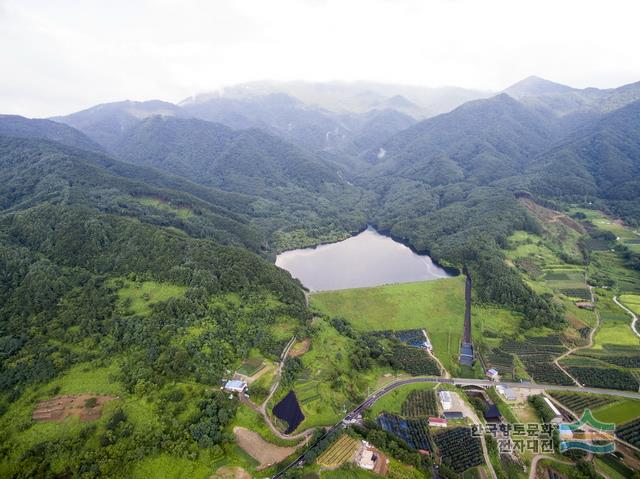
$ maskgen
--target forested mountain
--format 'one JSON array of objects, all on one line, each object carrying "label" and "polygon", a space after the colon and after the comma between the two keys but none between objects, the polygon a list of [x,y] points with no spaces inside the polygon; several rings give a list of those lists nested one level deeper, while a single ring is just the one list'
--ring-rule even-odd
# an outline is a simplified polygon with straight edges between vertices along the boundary
[{"label": "forested mountain", "polygon": [[250,226],[243,202],[243,198],[231,196],[225,192],[201,189],[187,181],[169,177],[159,172],[117,162],[102,154],[66,147],[54,142],[13,138],[0,136],[0,208],[4,213],[25,210],[43,203],[74,205],[138,219],[143,222],[165,227],[172,226],[196,237],[215,239],[223,243],[240,245],[259,252],[266,239],[260,232]]},{"label": "forested mountain", "polygon": [[188,117],[189,115],[180,109],[177,105],[159,100],[154,100],[141,102],[125,100],[124,101],[102,104],[65,116],[55,117],[51,120],[69,125],[84,133],[107,150],[111,150],[124,131],[146,118],[157,115],[162,116]]},{"label": "forested mountain", "polygon": [[609,113],[570,135],[537,158],[528,168],[528,176],[531,180],[531,191],[542,197],[565,198],[565,199],[604,198],[615,203],[619,213],[640,219],[640,210],[636,204],[640,194],[640,100]]},{"label": "forested mountain", "polygon": [[321,160],[306,152],[258,129],[236,131],[222,125],[197,119],[180,119],[155,116],[143,121],[127,131],[121,140],[114,148],[118,157],[131,163],[154,167],[189,178],[203,184],[221,187],[228,190],[249,193],[260,193],[276,187],[297,187],[318,191],[324,183],[342,183],[338,175]]},{"label": "forested mountain", "polygon": [[425,120],[397,134],[371,151],[368,157],[373,166],[368,175],[391,175],[420,180],[432,185],[441,185],[465,180],[484,184],[502,177],[513,175],[523,170],[529,159],[541,151],[560,136],[560,126],[550,117],[529,109],[504,93],[489,99],[470,102],[449,113]]},{"label": "forested mountain", "polygon": [[606,89],[589,88],[579,89],[552,82],[538,77],[531,76],[507,88],[503,91],[526,105],[550,112],[558,116],[572,115],[589,118],[603,113],[607,113],[640,99],[640,82],[633,83],[616,88]]},{"label": "forested mountain", "polygon": [[61,144],[93,151],[103,151],[102,147],[79,131],[63,124],[44,119],[29,119],[15,115],[0,115],[0,135],[24,138],[35,138],[55,141]]},{"label": "forested mountain", "polygon": [[221,123],[236,129],[259,128],[311,151],[339,148],[346,140],[349,131],[331,114],[319,108],[311,107],[284,93],[273,93],[267,95],[242,98],[212,97],[205,97],[181,103],[182,108],[195,117],[206,120]]},{"label": "forested mountain", "polygon": [[[525,194],[539,201],[601,201],[625,217],[640,221],[640,101],[626,102],[635,95],[633,85],[604,94],[585,107],[587,99],[601,95],[531,78],[497,96],[467,103],[452,111],[418,122],[404,111],[424,107],[428,92],[407,88],[395,91],[372,87],[288,85],[297,98],[268,90],[220,95],[178,106],[161,102],[105,104],[58,120],[83,130],[51,121],[0,116],[0,453],[7,477],[124,477],[146,460],[201,462],[208,472],[223,455],[237,404],[217,391],[221,379],[237,369],[243,359],[256,356],[275,362],[290,337],[308,338],[312,322],[300,284],[271,262],[275,251],[339,240],[371,224],[447,266],[463,269],[472,277],[475,304],[504,306],[517,316],[522,329],[545,327],[560,330],[566,314],[551,293],[537,294],[503,253],[514,230],[540,233],[540,224],[516,199]],[[105,406],[103,420],[75,425],[70,437],[44,436],[16,446],[10,440],[32,434],[34,405],[41,399],[79,393],[63,387],[100,380],[118,406]],[[369,360],[370,348],[364,335],[355,352]],[[330,111],[326,105],[345,99],[350,111]],[[305,105],[300,98],[313,96],[319,101]],[[565,121],[573,113],[581,115],[580,121]],[[629,104],[606,113],[617,102]]]}]

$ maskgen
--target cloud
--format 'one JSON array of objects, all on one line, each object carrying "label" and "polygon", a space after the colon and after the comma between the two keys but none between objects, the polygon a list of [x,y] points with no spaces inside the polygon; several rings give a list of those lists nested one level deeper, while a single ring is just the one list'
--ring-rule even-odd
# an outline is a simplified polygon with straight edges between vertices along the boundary
[{"label": "cloud", "polygon": [[213,2],[203,0],[89,1],[0,0],[0,63],[9,74],[0,76],[0,101],[4,111],[36,116],[65,113],[106,100],[162,98],[174,102],[197,92],[239,82],[264,79],[287,80],[369,80],[435,86],[448,84],[498,90],[532,73],[575,86],[613,86],[640,79],[640,57],[635,52],[639,40],[635,23],[640,13],[638,2],[618,1],[615,8],[603,8],[601,2],[569,0],[562,2],[547,0],[511,2],[504,0],[339,0],[220,0]]}]

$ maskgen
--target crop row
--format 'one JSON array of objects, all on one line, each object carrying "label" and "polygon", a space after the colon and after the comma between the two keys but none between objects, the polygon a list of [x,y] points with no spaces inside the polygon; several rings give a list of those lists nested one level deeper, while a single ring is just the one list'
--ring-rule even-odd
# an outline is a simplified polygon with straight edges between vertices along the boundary
[{"label": "crop row", "polygon": [[410,393],[401,406],[401,412],[404,417],[413,417],[436,416],[438,413],[438,409],[436,395],[433,390],[417,390]]},{"label": "crop row", "polygon": [[358,448],[358,441],[344,433],[337,441],[318,458],[317,463],[329,467],[333,467],[341,465],[350,459]]},{"label": "crop row", "polygon": [[595,409],[614,402],[614,400],[608,397],[574,393],[552,392],[549,394],[569,409],[580,415],[583,410],[588,409]]},{"label": "crop row", "polygon": [[522,356],[521,360],[527,372],[535,382],[542,383],[564,385],[573,385],[573,381],[559,368],[552,362],[553,358],[550,356],[541,356],[537,357],[529,356]]},{"label": "crop row", "polygon": [[470,429],[465,427],[460,427],[443,431],[434,436],[434,441],[439,451],[443,463],[447,464],[456,472],[461,473],[466,470],[484,463],[483,454],[480,439],[471,435]]},{"label": "crop row", "polygon": [[640,417],[634,420],[621,426],[616,429],[616,435],[623,440],[637,447],[640,447]]},{"label": "crop row", "polygon": [[406,419],[393,414],[383,413],[377,417],[377,421],[381,428],[386,431],[393,434],[401,439],[408,445],[413,448],[420,450],[432,451],[431,439],[428,429],[428,421],[425,419]]},{"label": "crop row", "polygon": [[398,345],[393,348],[392,355],[390,359],[390,363],[394,368],[403,370],[413,375],[440,375],[440,371],[437,364],[429,355],[425,350],[402,345]]},{"label": "crop row", "polygon": [[638,381],[633,375],[628,372],[612,368],[580,367],[568,367],[569,373],[585,386],[637,391],[639,386]]},{"label": "crop row", "polygon": [[588,289],[584,288],[560,288],[559,291],[567,297],[576,298],[587,300],[590,299],[590,293]]}]

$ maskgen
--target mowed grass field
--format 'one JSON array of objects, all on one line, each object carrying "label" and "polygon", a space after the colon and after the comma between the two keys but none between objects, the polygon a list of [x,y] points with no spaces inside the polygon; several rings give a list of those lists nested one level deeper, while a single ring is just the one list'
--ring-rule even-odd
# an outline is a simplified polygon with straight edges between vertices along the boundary
[{"label": "mowed grass field", "polygon": [[[365,331],[420,329],[426,330],[433,345],[433,351],[450,373],[457,373],[459,345],[461,339],[465,308],[464,303],[464,276],[430,281],[389,285],[369,288],[360,288],[311,294],[311,307],[332,317],[341,317],[348,321],[358,330]],[[482,341],[482,329],[489,329],[502,334],[512,334],[517,330],[520,318],[506,310],[498,308],[472,307],[472,318],[474,341]]]},{"label": "mowed grass field", "polygon": [[311,299],[312,307],[332,317],[341,317],[348,321],[357,329],[363,331],[400,330],[419,328],[427,330],[434,349],[434,353],[450,371],[456,366],[464,316],[464,276],[438,280],[390,285],[377,287],[352,289],[312,294]]}]

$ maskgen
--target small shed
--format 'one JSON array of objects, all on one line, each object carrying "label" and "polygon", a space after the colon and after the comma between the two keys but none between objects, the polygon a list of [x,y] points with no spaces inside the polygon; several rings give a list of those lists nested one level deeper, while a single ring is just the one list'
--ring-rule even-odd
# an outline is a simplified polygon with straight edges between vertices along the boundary
[{"label": "small shed", "polygon": [[502,417],[496,405],[492,403],[484,413],[484,417],[486,421],[491,422],[496,422],[500,421]]},{"label": "small shed", "polygon": [[498,381],[499,379],[499,372],[495,369],[491,368],[493,369],[488,369],[485,374],[486,374],[487,377],[493,381]]}]

